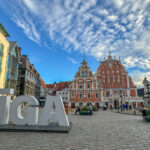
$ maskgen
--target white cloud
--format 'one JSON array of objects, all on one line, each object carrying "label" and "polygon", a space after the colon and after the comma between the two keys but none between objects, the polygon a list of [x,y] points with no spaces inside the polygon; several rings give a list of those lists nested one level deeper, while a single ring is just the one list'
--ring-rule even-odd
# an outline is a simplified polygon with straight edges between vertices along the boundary
[{"label": "white cloud", "polygon": [[133,79],[133,80],[137,87],[143,87],[143,81],[146,76],[149,81],[150,79],[150,71],[146,72],[142,72],[138,70],[136,70],[132,72],[131,75]]},{"label": "white cloud", "polygon": [[97,14],[104,16],[108,15],[110,13],[105,9],[99,9],[99,8],[96,10]]},{"label": "white cloud", "polygon": [[112,21],[116,21],[118,18],[119,17],[115,15],[106,16],[108,17],[108,20]]},{"label": "white cloud", "polygon": [[113,2],[117,8],[121,8],[119,7],[123,6],[124,3],[123,0],[113,0]]},{"label": "white cloud", "polygon": [[67,58],[71,63],[75,64],[79,63],[74,59],[69,57]]},{"label": "white cloud", "polygon": [[24,4],[33,12],[37,14],[38,12],[38,8],[35,0],[23,0]]},{"label": "white cloud", "polygon": [[123,64],[127,67],[135,67],[137,64],[139,60],[138,58],[134,58],[131,56],[128,57],[124,59],[125,64]]},{"label": "white cloud", "polygon": [[14,21],[18,26],[22,28],[24,32],[29,38],[38,43],[45,43],[45,39],[43,37],[49,38],[49,41],[46,41],[46,47],[50,47],[49,43],[56,43],[62,47],[67,51],[80,51],[85,50],[86,53],[97,58],[104,56],[107,57],[107,46],[109,46],[112,51],[112,55],[121,56],[124,63],[126,67],[136,67],[147,71],[150,67],[150,58],[148,57],[150,54],[150,41],[149,43],[150,35],[150,9],[148,9],[150,2],[149,0],[141,1],[143,0],[125,0],[127,1],[119,0],[111,0],[103,3],[106,4],[96,5],[97,0],[82,1],[84,0],[63,0],[63,4],[61,1],[50,0],[52,1],[46,0],[42,2],[39,0],[24,0],[22,1],[18,0],[10,1],[6,0],[2,2],[6,4],[5,8],[7,12],[13,16]]},{"label": "white cloud", "polygon": [[129,68],[134,67],[145,70],[150,70],[150,57],[140,57],[142,56],[138,57],[137,57],[130,56],[126,57],[123,61],[125,67]]},{"label": "white cloud", "polygon": [[20,18],[16,16],[11,19],[19,26],[19,27],[23,29],[24,32],[27,36],[29,38],[35,42],[39,44],[40,44],[40,34],[36,31],[36,27],[35,26],[31,20],[29,22],[26,20]]}]

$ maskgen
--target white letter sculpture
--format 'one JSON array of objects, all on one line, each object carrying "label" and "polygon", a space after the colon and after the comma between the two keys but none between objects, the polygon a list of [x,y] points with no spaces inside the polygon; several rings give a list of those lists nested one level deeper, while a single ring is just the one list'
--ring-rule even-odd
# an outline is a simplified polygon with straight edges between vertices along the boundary
[{"label": "white letter sculpture", "polygon": [[10,96],[1,96],[0,101],[0,123],[1,125],[8,124],[9,120],[9,112],[11,99]]},{"label": "white letter sculpture", "polygon": [[[33,106],[35,105],[39,105],[38,101],[35,97],[29,96],[19,96],[11,103],[10,112],[10,121],[15,124],[18,125],[36,125],[38,122],[38,116],[39,108],[37,107],[32,107],[33,104]],[[26,103],[30,105],[26,108],[27,117],[26,115],[25,119],[21,114],[21,107],[23,103]]]},{"label": "white letter sculpture", "polygon": [[[44,126],[50,125],[49,124],[49,122],[53,120],[58,121],[59,125],[62,126],[68,126],[69,128],[69,122],[65,112],[64,106],[62,100],[63,99],[59,96],[58,95],[54,96],[47,96],[47,99],[43,110],[39,120],[39,125]],[[53,108],[53,103],[55,106],[56,112],[51,112],[51,111]]]}]

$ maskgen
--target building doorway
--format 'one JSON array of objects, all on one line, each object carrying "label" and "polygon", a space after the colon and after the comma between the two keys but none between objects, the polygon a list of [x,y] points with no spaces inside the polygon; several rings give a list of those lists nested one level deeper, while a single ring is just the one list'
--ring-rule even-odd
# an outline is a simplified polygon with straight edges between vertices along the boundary
[{"label": "building doorway", "polygon": [[91,104],[91,102],[87,102],[87,106],[90,106]]},{"label": "building doorway", "polygon": [[99,110],[100,106],[99,103],[95,103],[96,106]]},{"label": "building doorway", "polygon": [[119,106],[119,102],[116,98],[114,101],[114,107],[116,110]]},{"label": "building doorway", "polygon": [[71,108],[74,109],[75,109],[75,103],[73,101],[71,104]]},{"label": "building doorway", "polygon": [[83,102],[79,102],[79,106],[83,106]]},{"label": "building doorway", "polygon": [[133,102],[133,108],[136,108],[136,102]]}]

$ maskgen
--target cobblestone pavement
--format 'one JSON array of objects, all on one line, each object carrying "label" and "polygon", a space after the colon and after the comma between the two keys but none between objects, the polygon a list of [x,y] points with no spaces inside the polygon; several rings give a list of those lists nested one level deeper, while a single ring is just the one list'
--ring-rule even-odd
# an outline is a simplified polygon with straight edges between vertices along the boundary
[{"label": "cobblestone pavement", "polygon": [[128,149],[135,150],[146,150],[150,149],[150,124],[143,121],[141,116],[126,115],[112,112],[108,111],[102,112],[104,111],[97,111],[94,115],[90,116],[83,116],[71,114],[69,116],[69,120],[73,123],[71,132],[68,134],[57,133],[33,132],[0,132],[0,150],[130,150]]},{"label": "cobblestone pavement", "polygon": [[[134,115],[138,115],[142,116],[142,113],[140,111],[136,110],[135,109],[135,113],[134,110],[127,110],[123,111],[119,110],[119,113],[124,114]],[[118,113],[118,110],[111,110],[114,112]]]}]

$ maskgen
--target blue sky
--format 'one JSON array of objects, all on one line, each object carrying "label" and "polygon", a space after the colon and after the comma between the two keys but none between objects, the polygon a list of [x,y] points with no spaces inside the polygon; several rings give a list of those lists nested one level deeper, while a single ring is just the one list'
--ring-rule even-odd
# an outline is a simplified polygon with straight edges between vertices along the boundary
[{"label": "blue sky", "polygon": [[0,0],[0,21],[5,27],[11,36],[8,40],[13,41],[17,41],[19,46],[22,47],[22,53],[28,55],[30,60],[41,75],[42,79],[47,83],[51,83],[55,81],[61,81],[72,80],[83,58],[83,51],[85,51],[86,57],[91,70],[95,72],[99,64],[99,58],[104,59],[108,54],[108,46],[110,46],[112,56],[121,57],[122,62],[125,66],[137,86],[141,86],[144,78],[146,75],[150,80],[150,0],[41,0]]}]

